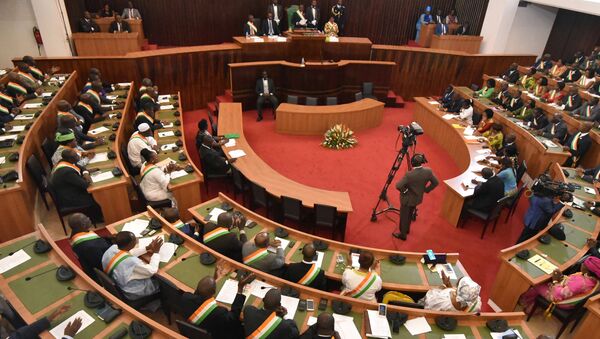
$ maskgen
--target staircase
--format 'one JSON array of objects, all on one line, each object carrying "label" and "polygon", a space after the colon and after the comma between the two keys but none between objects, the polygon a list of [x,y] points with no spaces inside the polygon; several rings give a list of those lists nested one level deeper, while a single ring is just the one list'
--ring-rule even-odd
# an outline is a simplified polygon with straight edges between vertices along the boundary
[{"label": "staircase", "polygon": [[405,104],[403,99],[401,96],[397,96],[392,90],[389,90],[385,101],[385,106],[388,107],[399,108],[403,108]]}]

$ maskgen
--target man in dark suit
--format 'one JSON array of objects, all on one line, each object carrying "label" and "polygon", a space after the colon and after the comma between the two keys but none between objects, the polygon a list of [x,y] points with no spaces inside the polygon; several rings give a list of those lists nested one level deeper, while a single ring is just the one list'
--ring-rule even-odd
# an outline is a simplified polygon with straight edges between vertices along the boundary
[{"label": "man in dark suit", "polygon": [[574,86],[569,89],[569,94],[562,99],[562,105],[564,106],[563,110],[570,112],[574,111],[582,105],[582,100],[577,87]]},{"label": "man in dark suit", "polygon": [[126,7],[123,11],[122,16],[124,19],[141,19],[141,17],[140,13],[138,9],[134,8],[133,2],[129,0],[127,8]]},{"label": "man in dark suit", "polygon": [[[244,229],[246,222],[246,217],[238,213],[225,212],[219,215],[217,219],[217,224],[210,222],[205,225],[203,231],[202,240],[205,245],[218,252],[230,258],[239,262],[243,261],[242,252],[243,244],[248,240]],[[232,230],[237,227],[239,230],[239,238]]]},{"label": "man in dark suit", "polygon": [[552,119],[550,124],[548,124],[542,131],[538,131],[538,135],[542,135],[544,137],[552,140],[557,142],[561,145],[565,140],[568,133],[568,129],[566,123],[564,122],[560,113],[555,113]]},{"label": "man in dark suit", "polygon": [[96,222],[102,222],[103,220],[101,209],[87,189],[92,182],[89,172],[77,165],[79,158],[78,154],[72,149],[65,149],[62,153],[62,159],[53,169],[50,180],[50,186],[55,193],[60,205],[65,207],[84,208],[86,215]]},{"label": "man in dark suit", "polygon": [[406,173],[404,177],[396,184],[396,189],[400,191],[400,200],[401,204],[400,213],[400,233],[392,233],[394,237],[405,240],[410,230],[411,221],[416,217],[416,207],[423,201],[423,194],[431,192],[439,183],[438,179],[436,178],[431,169],[422,166],[426,161],[423,155],[419,154],[415,154],[410,161],[413,169]]},{"label": "man in dark suit", "polygon": [[581,106],[570,113],[574,117],[579,120],[583,121],[596,122],[600,122],[600,108],[599,99],[596,97],[592,97],[591,99]]},{"label": "man in dark suit", "polygon": [[274,94],[275,89],[274,82],[271,78],[268,77],[268,73],[265,71],[262,72],[262,77],[256,81],[256,86],[255,91],[258,96],[256,105],[258,114],[257,121],[263,120],[262,110],[264,104],[266,100],[272,105],[273,109],[273,115],[275,116],[276,112],[279,102],[277,98]]},{"label": "man in dark suit", "polygon": [[319,9],[317,4],[317,0],[311,0],[311,4],[306,12],[306,18],[308,21],[308,28],[313,28],[317,29],[319,27],[320,19],[320,9]]},{"label": "man in dark suit", "polygon": [[212,338],[240,338],[243,334],[240,316],[246,298],[243,292],[244,286],[254,279],[254,274],[249,274],[238,282],[238,290],[230,310],[222,306],[217,305],[214,297],[216,292],[216,285],[215,278],[207,276],[200,280],[194,293],[184,292],[181,298],[181,305],[183,314],[188,322],[209,332]]},{"label": "man in dark suit", "polygon": [[533,114],[526,118],[525,119],[526,122],[528,122],[529,127],[535,131],[538,131],[544,129],[549,123],[548,119],[547,119],[546,115],[542,109],[538,107],[537,107],[535,108],[534,109]]},{"label": "man in dark suit", "polygon": [[564,82],[576,82],[581,78],[582,74],[580,70],[574,64],[567,62],[566,67],[567,65],[567,70],[560,75]]},{"label": "man in dark suit", "polygon": [[298,10],[292,14],[292,24],[294,29],[303,29],[308,27],[308,21],[306,16],[305,9],[303,4],[299,4],[298,6]]},{"label": "man in dark suit", "polygon": [[[3,320],[0,326],[0,334],[3,338],[18,339],[38,338],[43,332],[47,331],[51,328],[54,321],[70,309],[71,306],[66,304],[55,310],[47,316],[43,317],[36,321],[30,324],[23,324],[23,320],[18,316],[4,298],[0,296],[0,310]],[[62,339],[72,339],[79,330],[82,324],[81,318],[77,318],[67,324],[62,335]]]},{"label": "man in dark suit", "polygon": [[502,75],[502,79],[509,82],[509,83],[514,84],[519,80],[520,75],[518,69],[518,64],[516,63],[512,63],[514,64],[511,64],[508,70]]},{"label": "man in dark suit", "polygon": [[267,13],[272,13],[274,21],[276,22],[280,30],[280,32],[283,28],[284,16],[285,18],[283,6],[278,3],[278,0],[272,0],[271,4],[268,5],[267,9]]},{"label": "man in dark suit", "polygon": [[138,102],[139,107],[143,107],[148,104],[152,104],[154,108],[155,111],[160,110],[160,104],[157,103],[158,96],[158,92],[155,87],[149,87],[147,88],[146,88],[145,92],[141,94],[139,100],[139,104]]},{"label": "man in dark suit", "polygon": [[456,34],[457,35],[469,35],[470,33],[470,25],[468,21],[466,21],[457,29]]},{"label": "man in dark suit", "polygon": [[250,14],[246,23],[244,24],[243,33],[246,37],[251,36],[256,36],[260,35],[260,33],[254,19],[254,15]]},{"label": "man in dark suit", "polygon": [[331,314],[327,313],[321,313],[317,318],[317,322],[308,328],[300,337],[300,339],[319,339],[328,338],[339,339],[341,338],[339,334],[335,329],[335,320]]},{"label": "man in dark suit", "polygon": [[513,113],[523,107],[522,93],[520,90],[516,90],[518,91],[512,96],[510,100],[508,100],[505,104],[505,108]]},{"label": "man in dark suit", "polygon": [[262,31],[263,35],[272,36],[282,35],[281,34],[281,32],[277,23],[273,18],[273,13],[269,12],[268,14],[267,12],[267,18],[263,21],[262,26]]},{"label": "man in dark suit", "polygon": [[539,59],[534,63],[532,67],[539,71],[543,72],[547,72],[548,71],[553,67],[552,59],[550,54],[546,53]]},{"label": "man in dark suit", "polygon": [[92,19],[91,14],[87,11],[84,12],[84,17],[79,20],[79,31],[85,33],[91,33],[100,32],[100,28],[96,22]]},{"label": "man in dark suit", "polygon": [[436,24],[435,33],[436,35],[440,36],[449,34],[449,30],[448,25],[443,22],[441,23]]},{"label": "man in dark suit", "polygon": [[582,123],[578,131],[569,137],[564,147],[563,146],[564,151],[568,152],[572,155],[564,162],[563,166],[568,167],[576,167],[579,163],[581,159],[587,152],[591,147],[593,142],[591,137],[589,134],[593,126],[591,123]]},{"label": "man in dark suit", "polygon": [[584,168],[577,168],[577,172],[578,174],[584,181],[592,183],[595,182],[600,182],[600,165],[599,165],[594,168],[582,169]]},{"label": "man in dark suit", "polygon": [[124,21],[121,16],[121,15],[117,14],[116,16],[115,14],[115,21],[114,21],[110,24],[109,31],[111,33],[121,33],[125,32],[129,33],[131,32],[131,28],[128,22]]},{"label": "man in dark suit", "polygon": [[346,8],[343,4],[343,0],[337,0],[337,2],[331,9],[331,14],[334,18],[335,22],[338,26],[339,30],[339,35],[343,35],[345,26],[346,18]]},{"label": "man in dark suit", "polygon": [[509,90],[509,87],[507,82],[502,82],[500,88],[497,93],[493,94],[491,101],[498,105],[500,105],[504,106],[506,102],[508,102],[512,96]]},{"label": "man in dark suit", "polygon": [[141,106],[142,110],[138,112],[134,121],[134,127],[137,131],[140,124],[145,123],[149,125],[152,131],[162,128],[162,124],[159,120],[155,118],[155,105],[151,102],[147,102]]},{"label": "man in dark suit", "polygon": [[283,278],[289,281],[325,291],[326,285],[326,279],[323,270],[314,262],[317,258],[317,253],[313,245],[309,243],[304,246],[302,250],[303,258],[302,262],[289,264],[283,276]]},{"label": "man in dark suit", "polygon": [[[263,308],[261,309],[251,305],[245,307],[243,313],[245,337],[254,338],[277,339],[284,338],[296,338],[300,335],[295,321],[290,319],[282,319],[287,314],[287,310],[281,305],[281,292],[277,289],[273,288],[268,291],[263,299]],[[270,333],[266,337],[263,335]]]},{"label": "man in dark suit", "polygon": [[486,181],[482,183],[478,183],[474,178],[473,183],[477,183],[472,196],[465,204],[465,208],[474,209],[484,213],[490,213],[496,206],[498,200],[504,197],[504,184],[502,180],[494,174],[493,169],[485,167],[482,171],[482,176]]},{"label": "man in dark suit", "polygon": [[554,214],[560,210],[564,206],[562,202],[567,202],[571,200],[570,194],[566,193],[562,194],[558,192],[552,197],[542,196],[533,194],[529,200],[529,207],[524,218],[524,229],[521,234],[516,243],[522,242],[534,236],[542,229],[546,227]]},{"label": "man in dark suit", "polygon": [[77,255],[79,262],[88,276],[92,277],[94,280],[99,281],[93,269],[97,269],[102,270],[102,257],[105,251],[112,245],[110,241],[97,235],[96,233],[91,230],[92,224],[91,220],[85,215],[81,213],[75,213],[70,216],[68,220],[69,227],[71,228],[71,234],[70,239],[73,252]]},{"label": "man in dark suit", "polygon": [[517,156],[518,156],[518,151],[516,143],[516,136],[513,134],[508,134],[504,139],[502,145],[503,146],[496,151],[496,156],[501,157],[508,157],[513,158]]},{"label": "man in dark suit", "polygon": [[231,159],[229,161],[221,155],[218,151],[213,148],[214,142],[211,136],[204,135],[202,144],[199,150],[203,174],[208,175],[212,174],[215,175],[220,175],[227,174],[231,172],[231,168],[230,164],[235,162],[236,158]]}]

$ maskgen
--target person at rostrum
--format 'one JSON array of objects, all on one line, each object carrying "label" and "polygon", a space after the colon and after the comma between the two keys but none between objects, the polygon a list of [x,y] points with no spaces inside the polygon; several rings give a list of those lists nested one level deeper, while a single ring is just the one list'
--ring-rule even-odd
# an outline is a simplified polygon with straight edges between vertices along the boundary
[{"label": "person at rostrum", "polygon": [[117,14],[116,16],[115,14],[115,20],[110,24],[109,29],[109,33],[125,33],[123,32],[131,33],[131,28],[128,22],[127,22],[123,20],[121,15]]},{"label": "person at rostrum", "polygon": [[305,9],[303,4],[299,4],[298,6],[298,10],[292,14],[292,24],[294,29],[300,29],[307,28],[308,26],[308,21],[306,17]]},{"label": "person at rostrum", "polygon": [[267,9],[267,13],[272,13],[273,15],[273,19],[277,24],[280,31],[282,30],[282,26],[281,22],[282,22],[284,17],[284,13],[283,6],[278,3],[278,0],[272,0],[270,5],[269,3]]},{"label": "person at rostrum", "polygon": [[472,209],[488,214],[496,207],[497,201],[504,197],[505,193],[504,183],[501,178],[494,174],[494,172],[491,168],[487,167],[482,169],[481,173],[485,182],[481,183],[475,179],[472,180],[472,183],[477,185],[474,190],[473,194],[465,203],[463,210]]},{"label": "person at rostrum", "polygon": [[[242,214],[238,212],[224,212],[219,215],[216,224],[210,222],[205,225],[203,229],[202,240],[205,245],[214,250],[230,258],[239,262],[243,262],[242,250],[243,246],[248,240],[245,231],[246,217]],[[239,236],[233,232],[234,227],[239,229]]]},{"label": "person at rostrum", "polygon": [[268,12],[270,13],[267,13],[267,18],[263,21],[262,26],[262,31],[263,35],[272,36],[276,36],[281,35],[281,32],[277,23],[273,18],[273,13]]},{"label": "person at rostrum", "polygon": [[[281,242],[278,240],[270,240],[268,232],[260,232],[255,236],[254,241],[247,241],[242,248],[243,262],[247,265],[273,275],[281,276],[285,263],[284,251],[281,247]],[[275,248],[274,252],[269,248]]]},{"label": "person at rostrum", "polygon": [[276,339],[287,338],[293,339],[298,337],[299,333],[296,322],[291,319],[283,319],[288,312],[281,304],[281,293],[279,289],[271,288],[265,295],[263,299],[263,308],[260,309],[252,305],[248,305],[243,309],[244,329],[246,338]]},{"label": "person at rostrum", "polygon": [[[368,301],[376,302],[376,293],[382,289],[382,280],[380,274],[380,264],[379,260],[375,260],[373,254],[368,251],[361,251],[358,260],[360,268],[356,269],[349,265],[344,271],[342,275],[342,288],[341,295],[348,296],[352,298],[360,299]],[[351,258],[350,254],[347,258]]]},{"label": "person at rostrum", "polygon": [[273,79],[269,78],[267,71],[262,71],[262,77],[257,80],[255,89],[257,96],[257,111],[258,115],[256,120],[259,121],[263,120],[263,116],[262,112],[265,101],[269,102],[272,106],[273,110],[273,116],[277,115],[276,114],[276,110],[279,104],[278,98],[274,95],[275,87]]},{"label": "person at rostrum", "polygon": [[81,213],[76,213],[69,216],[68,223],[71,230],[70,241],[73,252],[76,254],[80,264],[88,276],[92,277],[94,280],[99,281],[93,269],[102,270],[102,259],[103,255],[112,244],[108,239],[101,237],[92,230],[92,223],[90,218]]},{"label": "person at rostrum", "polygon": [[107,17],[113,17],[114,13],[114,12],[111,8],[109,3],[105,3],[100,11],[99,10],[98,17],[104,18]]},{"label": "person at rostrum", "polygon": [[93,20],[91,15],[89,11],[85,11],[83,14],[83,19],[82,17],[79,21],[79,31],[83,33],[93,33],[100,32],[100,28],[97,23]]},{"label": "person at rostrum", "polygon": [[292,263],[287,266],[285,273],[283,277],[284,279],[307,286],[322,290],[325,290],[326,286],[326,280],[324,272],[317,264],[315,261],[317,258],[317,252],[313,245],[309,243],[304,246],[302,250],[303,260],[298,263]]},{"label": "person at rostrum", "polygon": [[308,28],[312,28],[317,29],[319,26],[321,16],[320,15],[320,9],[319,9],[317,4],[317,0],[312,0],[310,5],[306,13],[306,18],[308,22]]},{"label": "person at rostrum", "polygon": [[335,320],[331,314],[323,312],[319,315],[315,324],[311,325],[305,332],[301,334],[300,339],[319,339],[328,338],[337,339],[341,339],[340,335],[335,329]]},{"label": "person at rostrum", "polygon": [[567,193],[562,194],[558,192],[551,197],[541,195],[533,194],[529,200],[529,208],[526,213],[524,219],[524,228],[516,243],[520,243],[535,236],[540,230],[546,227],[554,214],[562,209],[563,205],[564,206],[562,202],[567,202],[571,200],[571,196]]},{"label": "person at rostrum", "polygon": [[396,188],[400,193],[400,203],[401,201],[399,228],[401,232],[391,234],[395,237],[405,241],[410,231],[410,226],[413,219],[416,218],[416,207],[422,202],[424,193],[429,193],[438,186],[439,182],[431,169],[422,166],[426,162],[424,156],[420,154],[415,154],[411,160],[411,165],[413,169],[407,172],[403,178],[396,184]]},{"label": "person at rostrum", "polygon": [[248,14],[248,19],[244,25],[243,32],[246,37],[251,36],[255,36],[259,35],[259,31],[255,24],[254,17],[251,13],[249,16]]}]

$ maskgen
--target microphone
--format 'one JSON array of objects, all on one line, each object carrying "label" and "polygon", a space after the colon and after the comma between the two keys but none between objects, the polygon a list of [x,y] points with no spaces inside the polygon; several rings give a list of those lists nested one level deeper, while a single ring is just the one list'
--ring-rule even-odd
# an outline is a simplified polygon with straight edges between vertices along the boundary
[{"label": "microphone", "polygon": [[26,247],[38,241],[37,240],[37,239],[33,241],[28,243],[17,249],[13,251],[8,253],[8,256],[12,256],[13,254]]},{"label": "microphone", "polygon": [[188,257],[180,259],[182,260],[180,261],[185,261],[192,258],[197,257],[198,257],[202,254],[200,253],[198,254],[192,255]]},{"label": "microphone", "polygon": [[92,292],[96,292],[95,291],[83,289],[76,288],[69,286],[67,286],[67,290],[74,291]]},{"label": "microphone", "polygon": [[32,276],[30,276],[25,278],[25,281],[29,281],[39,276],[43,275],[52,271],[55,271],[59,269],[61,267],[59,266],[56,267],[51,269],[37,274]]}]

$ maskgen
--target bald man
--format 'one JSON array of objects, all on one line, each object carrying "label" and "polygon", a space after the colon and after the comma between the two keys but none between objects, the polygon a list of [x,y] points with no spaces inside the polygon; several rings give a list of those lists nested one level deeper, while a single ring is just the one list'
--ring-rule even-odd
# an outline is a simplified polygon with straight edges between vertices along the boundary
[{"label": "bald man", "polygon": [[286,269],[283,278],[289,281],[297,283],[314,288],[322,290],[326,290],[326,281],[324,271],[316,265],[317,252],[312,244],[309,243],[302,248],[303,259],[301,262],[289,264]]},{"label": "bald man", "polygon": [[[242,250],[244,244],[248,240],[244,229],[246,221],[246,217],[239,213],[224,212],[220,214],[217,220],[217,224],[211,223],[207,223],[204,227],[202,237],[202,241],[205,245],[218,252],[230,258],[239,262],[243,261]],[[235,228],[239,228],[239,236],[233,231]]]},{"label": "bald man", "polygon": [[300,335],[296,324],[294,320],[287,319],[283,319],[287,311],[281,304],[281,292],[277,289],[273,288],[268,291],[263,299],[263,308],[261,309],[251,305],[246,306],[243,311],[244,327],[245,336],[248,338],[260,338],[265,339],[296,338]]},{"label": "bald man", "polygon": [[564,162],[563,166],[570,167],[576,167],[579,163],[582,158],[588,151],[591,147],[593,142],[591,137],[590,132],[593,126],[591,123],[587,122],[586,123],[582,123],[578,131],[569,137],[564,147],[563,146],[564,151],[568,152],[572,155]]},{"label": "bald man", "polygon": [[111,246],[111,242],[107,239],[101,237],[92,230],[92,223],[89,217],[81,213],[75,213],[69,217],[68,222],[71,232],[70,240],[72,248],[85,272],[96,281],[99,281],[93,269],[97,269],[102,270],[102,257],[106,250]]},{"label": "bald man", "polygon": [[240,320],[240,316],[246,297],[243,293],[244,286],[254,279],[254,275],[251,273],[238,282],[238,290],[230,310],[228,310],[224,307],[218,306],[214,298],[216,291],[216,283],[214,278],[209,276],[205,277],[200,280],[194,293],[185,292],[182,296],[182,308],[183,314],[187,321],[205,330],[211,334],[212,338],[241,338],[243,334],[242,326]]},{"label": "bald man", "polygon": [[339,339],[341,338],[339,334],[335,329],[335,320],[331,314],[327,313],[321,313],[317,318],[317,322],[308,328],[300,337],[300,339],[317,339],[330,338]]},{"label": "bald man", "polygon": [[281,247],[281,242],[277,240],[270,241],[269,234],[266,232],[261,232],[256,235],[254,241],[248,241],[244,244],[242,249],[243,261],[245,264],[265,272],[278,276],[282,275],[285,262],[284,253],[283,249]]}]

